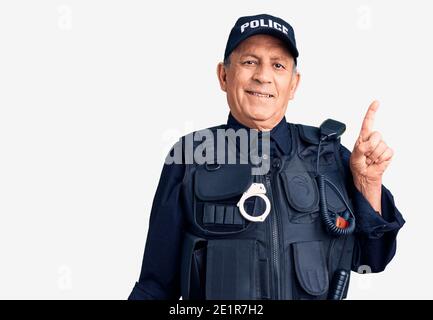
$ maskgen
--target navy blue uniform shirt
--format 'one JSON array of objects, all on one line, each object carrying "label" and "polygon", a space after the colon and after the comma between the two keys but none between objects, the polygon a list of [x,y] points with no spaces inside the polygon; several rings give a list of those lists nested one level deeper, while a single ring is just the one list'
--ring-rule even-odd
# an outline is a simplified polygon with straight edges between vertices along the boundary
[{"label": "navy blue uniform shirt", "polygon": [[[183,220],[185,208],[180,200],[181,185],[185,170],[185,164],[164,164],[160,179],[152,205],[148,232],[140,276],[128,299],[180,299],[180,266],[182,242],[184,227]],[[354,185],[349,163],[351,152],[341,144],[340,152],[347,177],[346,186],[357,216],[357,232],[352,270],[357,272],[360,265],[368,265],[373,273],[383,271],[394,255],[396,250],[396,235],[405,222],[401,214],[395,205],[392,194],[383,184],[381,202],[382,215],[375,211],[369,203]],[[291,147],[291,138],[286,119],[284,118],[271,131],[271,157],[290,153]],[[231,128],[235,130],[246,127],[239,123],[230,113],[229,115],[226,128]]]}]

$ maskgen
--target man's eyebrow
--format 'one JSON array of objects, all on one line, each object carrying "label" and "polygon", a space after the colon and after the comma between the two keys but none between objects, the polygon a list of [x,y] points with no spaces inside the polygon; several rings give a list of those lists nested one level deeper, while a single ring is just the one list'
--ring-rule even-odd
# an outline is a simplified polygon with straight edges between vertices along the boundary
[{"label": "man's eyebrow", "polygon": [[[273,56],[269,59],[274,61],[277,60],[288,60],[289,58],[290,57],[280,55],[274,56]],[[240,55],[241,58],[248,57],[252,57],[257,59],[261,59],[259,57],[252,53],[247,53],[249,52]]]},{"label": "man's eyebrow", "polygon": [[257,59],[258,59],[260,58],[252,53],[247,53],[249,52],[243,54],[242,53],[240,57],[243,58],[241,57],[246,57],[248,56],[253,57]]},{"label": "man's eyebrow", "polygon": [[286,56],[274,56],[269,59],[274,60],[287,60],[290,58]]}]

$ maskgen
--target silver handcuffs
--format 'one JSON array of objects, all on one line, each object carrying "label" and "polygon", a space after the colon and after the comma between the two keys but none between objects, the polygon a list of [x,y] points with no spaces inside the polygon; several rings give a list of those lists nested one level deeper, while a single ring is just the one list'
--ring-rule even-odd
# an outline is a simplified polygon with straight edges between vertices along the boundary
[{"label": "silver handcuffs", "polygon": [[[269,199],[266,195],[266,189],[263,183],[253,183],[246,192],[244,192],[241,198],[237,204],[239,208],[241,215],[246,219],[253,222],[263,222],[269,214],[271,209],[271,205]],[[246,212],[244,208],[244,204],[245,200],[254,196],[256,196],[261,198],[265,201],[266,207],[264,212],[259,216],[252,216]]]}]

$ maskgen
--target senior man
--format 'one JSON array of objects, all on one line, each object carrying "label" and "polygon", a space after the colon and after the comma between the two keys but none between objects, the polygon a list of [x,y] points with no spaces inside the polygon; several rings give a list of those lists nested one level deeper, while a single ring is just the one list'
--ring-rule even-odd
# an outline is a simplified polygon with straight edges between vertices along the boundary
[{"label": "senior man", "polygon": [[[226,93],[230,111],[227,123],[182,137],[167,156],[153,203],[140,278],[128,299],[214,299],[342,299],[347,296],[350,272],[382,272],[395,254],[397,233],[405,222],[395,205],[392,193],[382,185],[382,177],[393,156],[393,152],[382,139],[381,134],[373,130],[374,116],[379,104],[375,100],[368,108],[352,153],[340,144],[340,136],[346,130],[343,123],[328,118],[319,128],[287,122],[285,116],[288,102],[293,99],[300,80],[297,64],[298,52],[292,27],[285,20],[265,14],[239,18],[231,30],[222,62],[216,68],[221,89]],[[243,149],[245,144],[240,137],[246,137],[248,152]],[[247,135],[229,135],[243,131]]]}]

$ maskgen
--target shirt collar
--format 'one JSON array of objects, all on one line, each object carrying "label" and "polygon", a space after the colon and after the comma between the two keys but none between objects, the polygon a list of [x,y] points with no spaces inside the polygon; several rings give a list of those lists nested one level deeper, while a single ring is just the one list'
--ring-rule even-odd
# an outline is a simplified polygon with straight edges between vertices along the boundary
[{"label": "shirt collar", "polygon": [[[271,143],[274,142],[283,154],[288,155],[291,149],[291,139],[289,125],[284,116],[281,121],[273,128],[272,128],[270,133],[271,139]],[[241,129],[239,128],[250,129],[239,122],[230,112],[228,118],[227,123],[227,127],[236,130]]]}]

